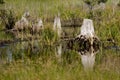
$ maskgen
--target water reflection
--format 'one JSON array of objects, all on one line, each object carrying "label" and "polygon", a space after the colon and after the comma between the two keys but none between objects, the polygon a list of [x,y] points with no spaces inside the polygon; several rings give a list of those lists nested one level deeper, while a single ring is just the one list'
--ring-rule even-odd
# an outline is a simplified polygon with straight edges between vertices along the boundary
[{"label": "water reflection", "polygon": [[39,40],[33,40],[31,41],[27,41],[19,43],[18,48],[18,50],[20,46],[20,53],[22,56],[23,61],[25,56],[31,57],[38,54],[36,53],[39,53],[41,48],[39,45]]},{"label": "water reflection", "polygon": [[6,51],[7,57],[7,63],[11,63],[12,61],[12,52],[9,47],[8,47]]},{"label": "water reflection", "polygon": [[62,44],[60,42],[60,44],[56,46],[55,51],[56,57],[60,58],[62,54]]},{"label": "water reflection", "polygon": [[97,50],[93,48],[93,47],[92,45],[89,49],[89,50],[80,51],[79,53],[81,56],[81,61],[83,65],[85,70],[92,70],[94,66],[95,62],[95,58],[97,51],[98,53],[98,48]]},{"label": "water reflection", "polygon": [[13,60],[13,53],[9,45],[9,47],[7,46],[2,46],[4,47],[0,47],[0,63],[3,64],[4,62],[9,63],[11,63]]},{"label": "water reflection", "polygon": [[[40,43],[38,40],[35,40],[33,41],[27,42],[29,41],[24,42],[20,42],[12,44],[6,47],[5,48],[4,46],[4,50],[3,49],[0,50],[0,54],[1,54],[0,56],[3,55],[3,53],[7,53],[6,54],[6,59],[7,63],[11,63],[13,60],[17,60],[12,58],[14,57],[13,56],[15,57],[13,58],[16,58],[16,56],[23,61],[24,61],[24,60],[26,56],[31,57],[38,55],[38,54],[42,55],[41,58],[42,56],[45,57],[41,54],[44,54],[48,53],[48,55],[51,55],[53,49],[55,54],[55,55],[58,60],[58,61],[62,61],[60,60],[64,58],[61,58],[65,56],[62,56],[66,54],[67,56],[66,52],[69,52],[67,48],[69,46],[65,45],[68,43],[66,42],[58,43],[58,44],[54,46],[44,45],[42,44],[41,46]],[[97,47],[95,46],[89,46],[89,48],[87,47],[81,48],[83,49],[78,49],[78,53],[79,53],[81,57],[81,61],[86,71],[87,69],[92,70],[94,66],[96,53],[97,53],[99,49],[98,45]],[[73,57],[70,53],[69,56],[72,56]],[[73,59],[75,58],[70,58]],[[5,52],[3,51],[6,50],[5,51]],[[54,56],[53,54],[52,56]]]},{"label": "water reflection", "polygon": [[69,40],[67,45],[68,49],[71,49],[76,51],[80,54],[81,58],[81,61],[85,70],[92,70],[94,66],[95,60],[95,56],[99,49],[100,43],[100,42],[97,38],[93,38],[93,42],[91,45],[91,39],[90,41],[91,37],[90,39],[85,37],[86,36],[79,36],[81,37],[77,37],[73,39]]}]

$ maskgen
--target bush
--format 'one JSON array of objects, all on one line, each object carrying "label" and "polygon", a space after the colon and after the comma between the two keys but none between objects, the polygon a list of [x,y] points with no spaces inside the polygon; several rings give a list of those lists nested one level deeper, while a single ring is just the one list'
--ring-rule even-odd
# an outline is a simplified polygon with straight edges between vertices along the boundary
[{"label": "bush", "polygon": [[0,0],[0,4],[4,4],[5,3],[4,0]]},{"label": "bush", "polygon": [[6,29],[12,29],[14,27],[16,18],[15,17],[13,11],[9,10],[1,9],[0,12],[0,17],[2,22]]},{"label": "bush", "polygon": [[120,8],[120,0],[119,3],[117,4]]}]

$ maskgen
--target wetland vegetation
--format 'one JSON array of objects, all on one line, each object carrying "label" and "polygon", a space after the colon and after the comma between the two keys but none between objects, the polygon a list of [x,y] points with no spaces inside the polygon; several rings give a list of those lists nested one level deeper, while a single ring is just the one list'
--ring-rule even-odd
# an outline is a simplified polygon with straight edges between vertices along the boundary
[{"label": "wetland vegetation", "polygon": [[[86,0],[0,0],[0,80],[120,80],[120,4],[119,6],[120,2],[119,0],[107,0],[107,2],[105,2],[105,5],[100,6],[100,4],[89,4],[92,6],[92,10],[84,1],[88,1]],[[69,39],[72,39],[77,36],[80,32],[81,27],[84,18],[88,18],[92,19],[94,24],[95,34],[99,37],[100,41],[99,51],[98,49],[95,56],[95,62],[94,66],[93,71],[85,71],[81,62],[81,56],[75,50],[71,50],[67,49],[67,44]],[[21,18],[25,11],[29,11],[30,15],[30,19],[29,17],[30,22],[29,26],[32,26],[33,23],[36,23],[37,19],[41,19],[43,22],[43,26],[45,28],[36,33],[34,32],[30,29],[21,30],[17,31],[18,30],[11,30],[13,29],[16,22],[21,19]],[[62,30],[62,36],[61,39],[53,29],[54,20],[55,16],[59,13],[60,15]],[[88,52],[92,50],[87,50]],[[62,47],[62,51],[61,53],[61,49]],[[90,0],[93,1],[95,0]]]}]

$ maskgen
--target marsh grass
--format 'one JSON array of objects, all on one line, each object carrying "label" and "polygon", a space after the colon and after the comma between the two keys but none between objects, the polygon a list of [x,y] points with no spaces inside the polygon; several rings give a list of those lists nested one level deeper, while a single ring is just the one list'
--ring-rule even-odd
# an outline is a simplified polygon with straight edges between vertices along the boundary
[{"label": "marsh grass", "polygon": [[[109,38],[114,39],[118,46],[119,44],[120,46],[120,27],[119,29],[120,23],[120,18],[119,13],[120,15],[120,10],[116,8],[115,12],[113,14],[112,8],[113,7],[109,5],[110,0],[107,4],[105,10],[98,10],[94,11],[94,15],[91,17],[91,13],[90,15],[84,8],[81,0],[50,0],[52,1],[46,0],[6,0],[4,5],[1,6],[5,9],[6,9],[14,11],[15,16],[18,21],[26,10],[30,11],[31,16],[35,17],[39,17],[42,18],[43,22],[44,22],[45,28],[40,34],[36,34],[32,35],[28,30],[24,34],[20,33],[20,38],[23,39],[23,37],[27,39],[29,34],[31,38],[32,36],[32,41],[28,40],[27,42],[20,42],[11,44],[9,47],[12,52],[13,61],[11,63],[7,63],[6,60],[7,55],[6,54],[6,48],[0,48],[0,79],[3,80],[18,80],[16,79],[23,80],[119,80],[120,78],[120,56],[119,51],[113,50],[104,50],[101,45],[100,52],[96,54],[96,60],[94,70],[91,72],[85,72],[81,62],[80,54],[79,56],[76,51],[70,50],[63,51],[62,58],[61,56],[61,61],[59,61],[55,54],[55,50],[56,46],[55,44],[58,40],[58,37],[56,33],[52,30],[53,25],[54,24],[45,22],[48,19],[53,19],[56,14],[59,13],[62,19],[67,20],[75,18],[88,18],[90,17],[92,18],[94,22],[95,31],[96,35],[100,38],[101,41],[105,41]],[[66,32],[67,32],[67,36],[70,36],[75,37],[78,33],[79,35],[80,28],[70,28],[66,29],[66,27],[62,30]],[[12,35],[1,31],[0,34],[0,40],[8,40],[6,39],[12,40],[14,39]],[[0,31],[6,28],[1,23],[0,27]],[[111,43],[106,43],[106,42],[103,44],[108,45],[114,45]],[[34,40],[35,37],[39,38],[39,40]],[[33,48],[36,47],[36,49]]]},{"label": "marsh grass", "polygon": [[[101,58],[97,58],[97,63],[95,66],[96,67],[94,71],[92,72],[85,72],[81,64],[79,59],[77,60],[76,61],[75,58],[68,59],[71,60],[75,59],[72,61],[72,63],[60,63],[56,62],[55,58],[52,57],[54,56],[45,57],[43,61],[43,56],[39,58],[36,60],[31,60],[27,58],[24,63],[18,60],[17,62],[15,61],[14,61],[10,64],[5,64],[1,66],[0,66],[2,69],[1,68],[0,72],[2,72],[0,78],[4,80],[4,79],[11,80],[18,79],[22,80],[23,79],[27,80],[30,79],[30,80],[37,79],[39,80],[44,79],[54,80],[58,79],[59,80],[61,79],[66,80],[66,79],[73,80],[79,79],[86,80],[86,79],[91,80],[97,80],[95,79],[104,80],[113,80],[111,79],[119,80],[119,67],[117,65],[119,65],[119,61],[115,61],[115,63],[112,61],[102,62],[104,61],[103,58],[98,55]],[[108,55],[107,57],[106,55],[104,59],[105,59],[112,60],[108,58],[111,57]],[[117,66],[113,68],[113,64],[114,64]],[[66,59],[63,60],[67,61]],[[98,61],[99,59],[101,62]],[[73,56],[72,54],[71,56]]]}]

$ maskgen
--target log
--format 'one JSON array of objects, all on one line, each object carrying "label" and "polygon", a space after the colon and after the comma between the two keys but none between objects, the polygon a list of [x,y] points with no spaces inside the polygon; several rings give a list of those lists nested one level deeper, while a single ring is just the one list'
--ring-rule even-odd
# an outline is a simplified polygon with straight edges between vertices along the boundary
[{"label": "log", "polygon": [[[69,20],[63,19],[61,17],[61,27],[80,27],[82,24],[83,19],[81,18],[75,18],[67,19]],[[54,21],[54,18],[46,18],[48,19],[44,20],[44,22],[51,23],[55,22]]]},{"label": "log", "polygon": [[63,20],[61,20],[61,26],[64,27],[80,27],[82,24],[83,19],[79,18],[77,18],[75,19]]}]

